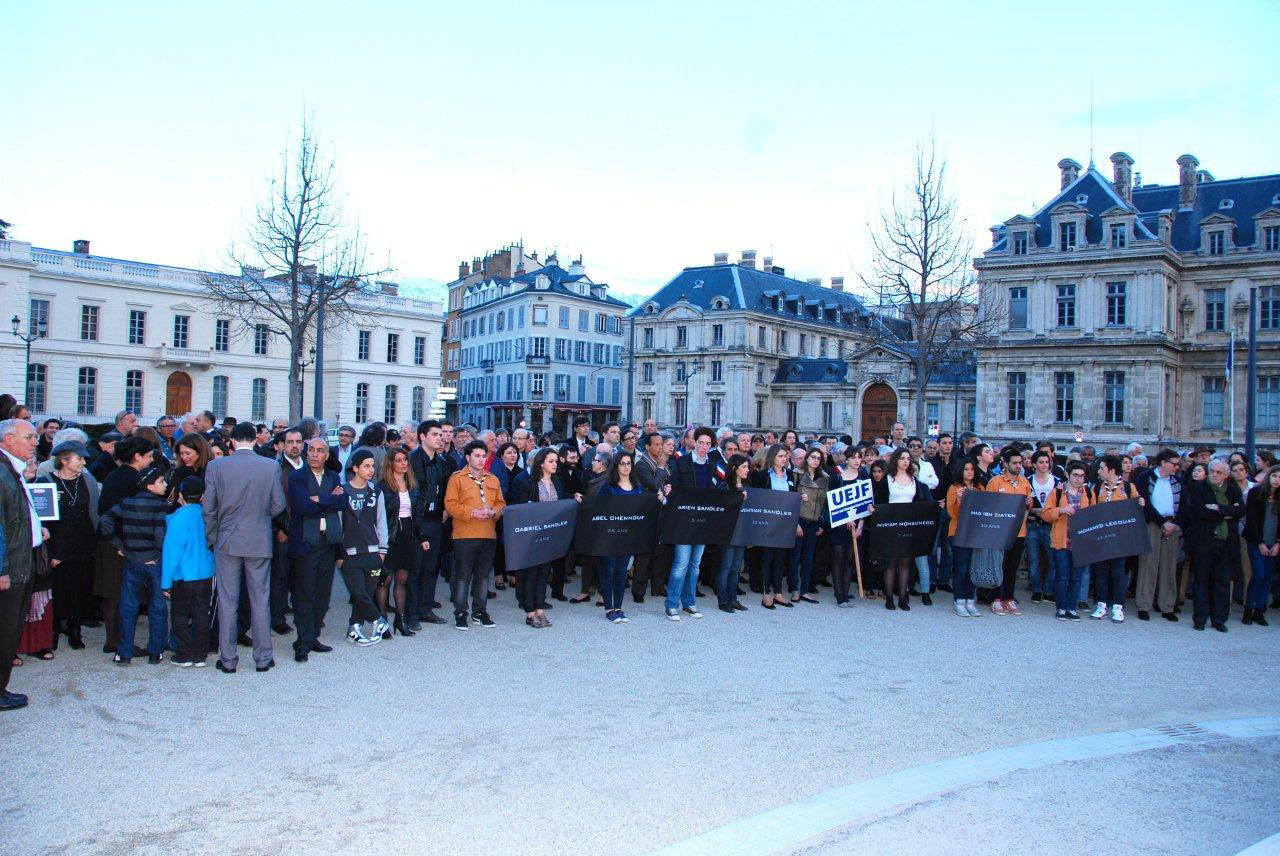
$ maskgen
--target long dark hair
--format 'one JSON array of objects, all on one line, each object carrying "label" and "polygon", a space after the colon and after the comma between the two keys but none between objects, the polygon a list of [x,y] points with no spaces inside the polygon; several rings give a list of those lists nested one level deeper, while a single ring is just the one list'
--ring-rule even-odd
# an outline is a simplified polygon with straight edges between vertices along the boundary
[{"label": "long dark hair", "polygon": [[914,478],[916,473],[916,464],[911,458],[910,452],[904,448],[900,448],[891,454],[887,467],[887,474],[889,478],[895,478],[899,472],[899,467],[898,462],[904,454],[908,459],[907,475]]},{"label": "long dark hair", "polygon": [[[543,470],[543,464],[546,458],[554,454],[557,455],[558,465],[564,465],[563,456],[560,449],[551,446],[547,446],[539,449],[532,459],[530,466],[530,474],[534,482],[541,481],[544,475]],[[558,468],[557,472],[561,472]]]},{"label": "long dark hair", "polygon": [[[634,474],[634,454],[623,449],[618,450],[620,451],[615,452],[607,472],[607,483],[612,486],[619,486],[619,475],[618,468],[621,460],[626,459],[631,461],[633,474]],[[637,486],[633,475],[630,478],[633,489]]]},{"label": "long dark hair", "polygon": [[744,463],[750,464],[750,459],[739,452],[738,454],[732,455],[727,463],[727,470],[726,481],[732,489],[740,490],[745,486],[737,478],[736,474],[739,467]]},{"label": "long dark hair", "polygon": [[362,446],[379,447],[383,445],[386,439],[386,426],[382,423],[376,422],[370,424],[364,428],[358,441],[357,446]]}]

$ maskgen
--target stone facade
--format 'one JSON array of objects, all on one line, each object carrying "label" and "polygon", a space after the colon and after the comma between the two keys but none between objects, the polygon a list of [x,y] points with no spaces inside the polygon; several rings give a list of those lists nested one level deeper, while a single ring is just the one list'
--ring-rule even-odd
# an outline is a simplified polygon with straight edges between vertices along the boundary
[{"label": "stone facade", "polygon": [[[146,425],[164,415],[211,408],[216,415],[263,421],[288,414],[288,360],[286,342],[219,315],[204,291],[207,273],[196,270],[90,255],[88,242],[76,242],[76,253],[37,248],[18,240],[0,240],[0,302],[7,315],[17,315],[22,333],[43,321],[47,335],[31,343],[31,387],[24,395],[25,345],[15,335],[0,334],[0,387],[28,400],[36,417],[54,415],[84,423],[109,422],[118,410],[132,409]],[[352,301],[366,314],[355,324],[326,325],[323,418],[331,424],[382,420],[397,425],[423,416],[435,395],[440,376],[441,304],[399,297],[393,284],[381,284],[379,292]],[[304,377],[304,412],[312,413],[314,374]]]},{"label": "stone facade", "polygon": [[[858,438],[878,433],[914,412],[915,381],[904,324],[869,311],[859,298],[843,290],[843,279],[833,277],[830,287],[792,279],[769,259],[757,271],[754,252],[745,251],[740,262],[731,265],[726,254],[716,254],[714,265],[687,268],[630,314],[636,330],[631,411],[637,421],[652,418],[671,428],[700,423],[754,430],[793,428],[804,433],[848,433]],[[971,371],[944,372],[930,384],[927,403],[941,430],[970,428],[974,395]]]},{"label": "stone facade", "polygon": [[993,228],[993,246],[976,260],[984,306],[1000,307],[1003,329],[978,347],[979,420],[985,438],[1049,439],[1073,444],[1078,436],[1098,447],[1136,441],[1182,445],[1229,443],[1231,391],[1225,373],[1228,346],[1235,331],[1234,440],[1241,444],[1245,435],[1246,353],[1249,291],[1258,288],[1258,443],[1274,444],[1280,436],[1280,175],[1215,181],[1190,154],[1178,159],[1178,184],[1134,186],[1133,158],[1117,151],[1110,181],[1091,166],[1082,173],[1074,160],[1061,161],[1061,191],[1033,216],[1016,216]]}]

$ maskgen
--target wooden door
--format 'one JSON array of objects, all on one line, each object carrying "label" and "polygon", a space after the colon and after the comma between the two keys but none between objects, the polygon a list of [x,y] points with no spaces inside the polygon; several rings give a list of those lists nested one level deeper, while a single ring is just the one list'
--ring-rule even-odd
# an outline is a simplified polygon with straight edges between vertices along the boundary
[{"label": "wooden door", "polygon": [[897,398],[892,388],[883,383],[876,383],[868,387],[863,396],[862,407],[861,439],[866,440],[878,435],[888,436],[897,417]]},{"label": "wooden door", "polygon": [[191,410],[192,394],[192,380],[186,372],[176,371],[169,375],[166,385],[166,408],[165,413],[170,416],[179,417]]}]

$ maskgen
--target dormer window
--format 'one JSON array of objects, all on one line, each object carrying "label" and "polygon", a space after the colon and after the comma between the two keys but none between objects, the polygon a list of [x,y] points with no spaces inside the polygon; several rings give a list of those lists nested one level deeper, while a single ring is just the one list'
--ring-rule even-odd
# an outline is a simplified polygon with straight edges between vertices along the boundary
[{"label": "dormer window", "polygon": [[1225,251],[1225,230],[1214,230],[1208,233],[1208,251],[1209,255],[1223,255]]},{"label": "dormer window", "polygon": [[728,307],[727,301],[722,298],[715,298],[711,304],[711,308],[715,310],[722,310]]},{"label": "dormer window", "polygon": [[1013,255],[1026,255],[1028,251],[1028,233],[1025,231],[1019,231],[1012,234],[1011,250]]},{"label": "dormer window", "polygon": [[1127,226],[1123,223],[1112,223],[1109,228],[1110,240],[1110,244],[1112,248],[1124,248],[1127,244]]},{"label": "dormer window", "polygon": [[1059,251],[1065,251],[1074,250],[1077,245],[1077,224],[1073,222],[1059,224]]},{"label": "dormer window", "polygon": [[545,290],[549,288],[551,283],[550,278],[544,274],[538,274],[535,278],[534,285],[535,283],[535,289],[540,290]]},{"label": "dormer window", "polygon": [[654,303],[648,303],[645,308],[645,314],[651,315],[656,314],[657,310],[657,305]]}]

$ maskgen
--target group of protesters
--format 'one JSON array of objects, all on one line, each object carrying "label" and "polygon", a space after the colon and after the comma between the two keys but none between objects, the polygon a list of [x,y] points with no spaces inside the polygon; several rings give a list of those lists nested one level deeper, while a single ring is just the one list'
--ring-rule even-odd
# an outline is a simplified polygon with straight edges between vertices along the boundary
[{"label": "group of protesters", "polygon": [[[749,588],[767,611],[821,603],[828,587],[838,608],[878,598],[888,610],[907,611],[946,591],[956,617],[1023,615],[1022,601],[1052,604],[1057,619],[1123,622],[1130,599],[1142,621],[1158,615],[1175,623],[1189,597],[1193,628],[1225,631],[1233,602],[1243,608],[1243,624],[1266,626],[1265,610],[1276,607],[1280,468],[1268,450],[1254,457],[1212,449],[1056,448],[1050,442],[989,445],[974,433],[916,437],[898,422],[887,435],[854,442],[850,436],[700,427],[663,431],[652,421],[594,429],[587,417],[575,418],[564,436],[429,420],[397,429],[379,423],[329,432],[313,419],[257,425],[202,412],[162,417],[153,428],[122,411],[110,430],[92,439],[83,427],[51,417],[34,424],[26,407],[0,395],[0,710],[26,706],[26,697],[6,689],[13,669],[28,660],[52,660],[63,637],[71,649],[85,648],[83,628],[104,628],[103,652],[122,667],[144,653],[149,663],[204,667],[212,649],[220,672],[236,672],[239,647],[249,648],[259,673],[275,666],[272,635],[292,636],[296,662],[334,650],[324,640],[334,576],[340,573],[350,601],[344,639],[361,648],[449,623],[444,596],[457,631],[495,627],[489,604],[511,589],[528,628],[551,628],[547,612],[558,604],[596,605],[609,623],[627,623],[624,599],[662,598],[666,619],[702,619],[698,599],[711,590],[718,610],[729,615],[748,610],[742,599]],[[507,569],[500,523],[505,509],[516,504],[650,493],[665,502],[673,489],[786,490],[800,495],[794,545],[787,547],[675,544],[628,556],[567,555],[536,567]],[[876,514],[832,526],[827,505],[830,490],[869,479],[873,507],[905,502],[936,503],[941,517],[932,548],[913,558],[876,558]],[[1080,567],[1072,563],[1070,517],[1094,504],[1129,499],[1141,505],[1151,550]],[[1024,495],[1026,516],[1008,550],[977,550],[954,543],[965,495],[970,490]],[[27,486],[51,484],[58,514],[39,514]],[[146,648],[136,647],[138,618],[146,612]]]}]

